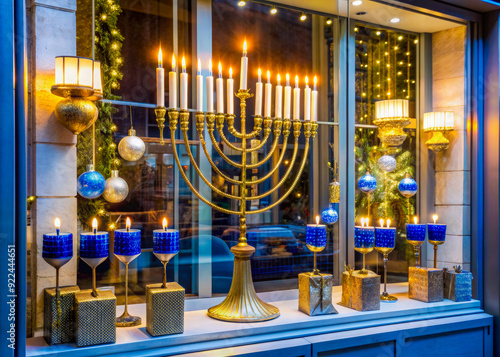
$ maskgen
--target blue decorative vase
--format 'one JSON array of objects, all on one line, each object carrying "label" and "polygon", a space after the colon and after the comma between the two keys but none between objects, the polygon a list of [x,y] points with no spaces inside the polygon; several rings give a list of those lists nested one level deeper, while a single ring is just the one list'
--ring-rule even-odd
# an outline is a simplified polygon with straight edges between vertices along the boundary
[{"label": "blue decorative vase", "polygon": [[369,171],[367,171],[365,175],[361,177],[358,181],[358,186],[361,191],[367,194],[371,193],[375,190],[377,186],[377,182],[374,176],[371,175]]},{"label": "blue decorative vase", "polygon": [[417,182],[412,178],[411,177],[409,173],[406,173],[405,176],[399,183],[398,189],[403,196],[408,198],[413,196],[416,194],[418,187]]},{"label": "blue decorative vase", "polygon": [[326,223],[327,224],[333,224],[337,222],[339,217],[338,213],[334,208],[330,206],[330,207],[322,211],[321,215],[322,221]]},{"label": "blue decorative vase", "polygon": [[396,169],[397,165],[396,159],[393,157],[389,155],[383,155],[377,162],[380,169],[386,172],[392,172]]},{"label": "blue decorative vase", "polygon": [[80,175],[77,181],[77,190],[80,195],[85,198],[90,199],[94,199],[100,196],[104,192],[106,179],[98,172],[94,171],[94,166],[88,164],[86,172]]}]

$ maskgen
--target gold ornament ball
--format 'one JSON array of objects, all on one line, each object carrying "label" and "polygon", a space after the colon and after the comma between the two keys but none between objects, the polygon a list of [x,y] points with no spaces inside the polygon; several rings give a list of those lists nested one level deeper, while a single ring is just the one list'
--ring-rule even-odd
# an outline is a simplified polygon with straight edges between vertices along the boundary
[{"label": "gold ornament ball", "polygon": [[98,116],[98,109],[92,101],[79,97],[65,98],[58,103],[55,108],[55,115],[58,121],[67,129],[77,135],[91,126],[96,120]]},{"label": "gold ornament ball", "polygon": [[135,130],[131,129],[128,136],[124,137],[120,142],[118,146],[118,152],[122,158],[128,161],[136,161],[140,159],[144,155],[146,147],[144,141],[140,138],[135,135]]},{"label": "gold ornament ball", "polygon": [[111,170],[111,177],[106,180],[105,184],[105,188],[103,194],[104,199],[111,203],[117,203],[121,202],[126,199],[127,195],[128,195],[129,189],[127,182],[123,179],[118,176],[118,170]]}]

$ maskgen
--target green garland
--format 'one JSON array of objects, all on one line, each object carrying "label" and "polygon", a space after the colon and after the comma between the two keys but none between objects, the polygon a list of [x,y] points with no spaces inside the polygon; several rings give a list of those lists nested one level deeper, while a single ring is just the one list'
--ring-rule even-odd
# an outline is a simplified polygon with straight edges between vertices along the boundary
[{"label": "green garland", "polygon": [[[121,52],[123,37],[117,27],[117,21],[121,11],[120,5],[112,0],[95,0],[95,59],[101,62],[101,69],[103,89],[103,97],[107,99],[120,99],[111,90],[119,88],[119,81],[124,76],[120,70],[123,64]],[[117,126],[113,123],[112,118],[117,109],[111,105],[98,102],[97,106],[99,110],[99,115],[95,124],[96,152],[96,165],[95,170],[101,173],[107,179],[110,175],[110,171],[120,165],[120,161],[116,156],[116,145],[113,140],[113,133],[117,130]],[[101,220],[101,226],[112,228],[109,215],[107,211],[109,204],[102,198],[91,200],[78,196],[78,217],[84,228],[89,226],[93,217],[99,216]],[[77,160],[78,176],[86,171],[86,165],[92,163],[92,129],[90,128],[78,136],[77,147]]]}]

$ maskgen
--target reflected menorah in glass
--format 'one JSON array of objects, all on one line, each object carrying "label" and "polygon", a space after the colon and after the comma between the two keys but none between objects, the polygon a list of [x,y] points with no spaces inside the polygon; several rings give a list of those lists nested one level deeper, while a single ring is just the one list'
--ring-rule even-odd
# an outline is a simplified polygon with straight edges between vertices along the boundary
[{"label": "reflected menorah in glass", "polygon": [[[234,127],[235,114],[196,112],[196,128],[204,154],[215,172],[231,184],[238,186],[238,195],[228,193],[217,188],[204,176],[196,162],[189,145],[188,134],[190,117],[188,110],[169,109],[168,113],[174,157],[178,167],[182,168],[176,146],[176,132],[179,122],[187,154],[190,159],[192,166],[203,181],[214,193],[239,202],[239,210],[232,210],[217,206],[209,199],[202,196],[190,181],[183,169],[179,170],[191,191],[202,201],[214,209],[224,213],[238,215],[240,236],[237,244],[230,250],[235,256],[233,278],[230,290],[224,301],[208,310],[208,315],[213,318],[226,321],[241,322],[252,322],[269,320],[279,316],[279,308],[264,302],[256,295],[251,274],[250,258],[256,249],[248,244],[246,237],[246,216],[250,214],[258,214],[271,209],[281,203],[293,190],[299,180],[307,160],[310,138],[316,135],[318,124],[313,121],[305,121],[266,117],[255,115],[253,132],[246,133],[246,110],[247,100],[253,96],[248,89],[240,89],[235,95],[240,101],[240,110],[241,132]],[[261,199],[270,195],[282,186],[290,175],[298,157],[299,140],[302,130],[306,139],[302,158],[293,182],[279,198],[268,206],[257,210],[246,211],[246,202]],[[264,193],[250,196],[246,193],[253,186],[264,182],[279,170],[285,155],[289,136],[293,132],[294,141],[293,154],[286,172],[277,185]],[[215,164],[207,147],[204,134],[206,125],[214,149],[228,164],[240,170],[239,179],[232,178],[222,172]],[[277,164],[266,174],[259,178],[247,177],[247,170],[259,168],[272,157],[278,148],[281,134],[283,134],[282,148]],[[247,156],[263,147],[271,136],[273,131],[272,147],[261,161],[249,163]],[[241,155],[239,162],[234,161],[224,154],[214,134],[216,129],[224,144]],[[226,125],[230,134],[240,140],[240,145],[230,142],[223,132]],[[257,145],[248,146],[247,140],[258,140],[262,131],[264,135]],[[156,111],[157,117],[165,116],[165,108],[158,107]]]}]

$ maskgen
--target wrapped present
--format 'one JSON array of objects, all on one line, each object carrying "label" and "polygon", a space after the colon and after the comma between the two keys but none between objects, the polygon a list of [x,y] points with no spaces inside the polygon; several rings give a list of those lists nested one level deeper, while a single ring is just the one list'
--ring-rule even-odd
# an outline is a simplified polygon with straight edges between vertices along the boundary
[{"label": "wrapped present", "polygon": [[434,302],[443,301],[443,270],[441,269],[414,267],[409,267],[409,298],[426,302]]},{"label": "wrapped present", "polygon": [[322,274],[320,273],[315,275],[311,272],[307,273],[303,273],[299,274],[299,310],[311,316],[331,314],[335,314],[338,313],[332,304],[332,290],[333,276],[330,274]]},{"label": "wrapped present", "polygon": [[146,330],[153,336],[157,336],[184,333],[184,309],[185,289],[176,282],[166,283],[166,288],[162,288],[162,284],[152,284],[146,286]]},{"label": "wrapped present", "polygon": [[346,271],[343,272],[342,277],[342,296],[340,305],[360,311],[365,311],[380,310],[380,276],[369,270],[365,273],[361,273],[361,271],[354,271],[347,267]]},{"label": "wrapped present", "polygon": [[116,298],[112,291],[106,290],[99,290],[97,297],[92,296],[92,290],[84,290],[75,294],[75,304],[76,328],[75,339],[77,347],[97,345],[116,342],[116,326],[115,322],[116,312]]},{"label": "wrapped present", "polygon": [[456,302],[471,301],[472,297],[472,280],[473,278],[471,273],[466,271],[462,271],[460,266],[456,267],[454,265],[453,270],[444,269],[444,298],[452,300]]},{"label": "wrapped present", "polygon": [[58,300],[56,297],[56,288],[48,288],[44,290],[44,337],[47,343],[51,345],[71,342],[75,341],[75,320],[74,309],[75,293],[80,290],[78,286],[70,286],[60,288],[60,295]]}]

